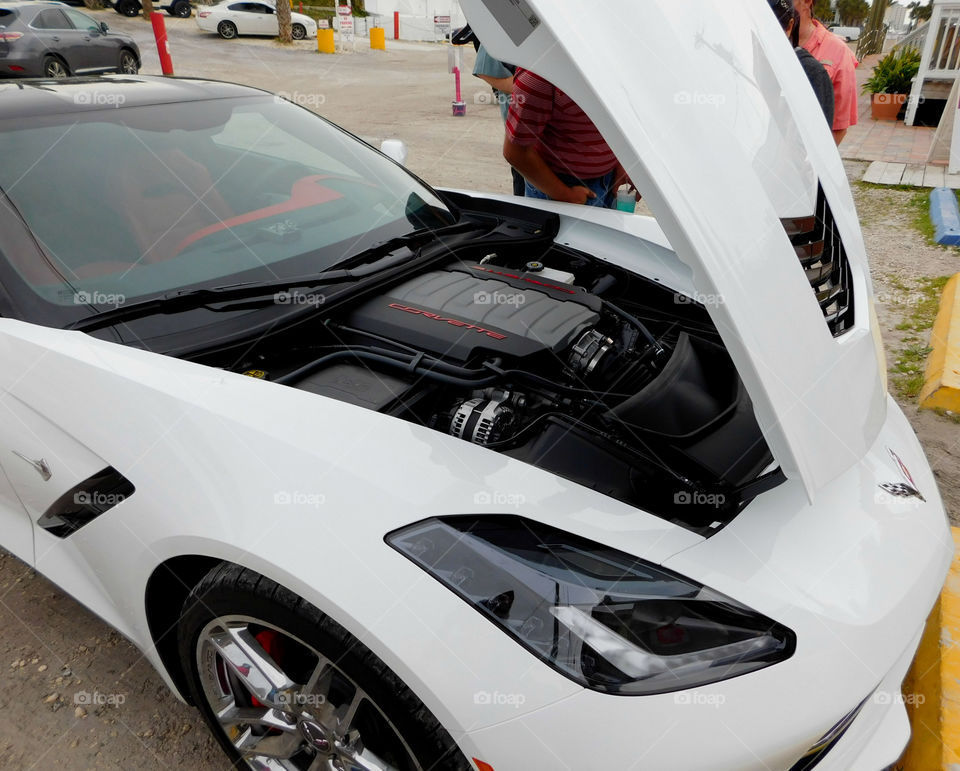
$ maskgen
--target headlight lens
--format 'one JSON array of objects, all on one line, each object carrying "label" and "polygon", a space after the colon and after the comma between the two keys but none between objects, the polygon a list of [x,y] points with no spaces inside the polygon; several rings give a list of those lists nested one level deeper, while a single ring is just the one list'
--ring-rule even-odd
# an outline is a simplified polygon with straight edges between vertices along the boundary
[{"label": "headlight lens", "polygon": [[529,650],[570,678],[592,690],[627,695],[654,694],[690,688],[734,677],[788,658],[795,649],[792,631],[731,599],[697,583],[625,553],[518,516],[432,518],[389,534],[386,541],[467,601]]}]

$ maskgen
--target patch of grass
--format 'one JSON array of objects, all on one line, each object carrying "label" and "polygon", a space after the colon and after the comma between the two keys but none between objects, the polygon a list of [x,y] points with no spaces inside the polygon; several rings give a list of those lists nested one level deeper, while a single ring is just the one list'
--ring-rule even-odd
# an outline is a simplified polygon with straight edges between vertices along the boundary
[{"label": "patch of grass", "polygon": [[901,350],[891,369],[892,374],[891,381],[898,395],[904,398],[916,398],[919,394],[925,381],[925,366],[926,358],[932,349],[925,345],[912,345]]},{"label": "patch of grass", "polygon": [[907,208],[912,212],[911,223],[913,227],[921,233],[928,244],[934,246],[939,246],[935,239],[935,229],[930,217],[930,190],[926,190],[915,193],[907,202]]},{"label": "patch of grass", "polygon": [[909,306],[909,312],[905,319],[896,326],[897,330],[911,332],[902,339],[906,346],[897,353],[893,364],[890,368],[892,387],[900,397],[914,399],[918,397],[925,381],[926,359],[932,349],[924,341],[926,336],[922,334],[931,328],[938,312],[941,294],[949,276],[919,278],[912,287],[894,277],[889,277],[889,281],[901,298],[900,304]]},{"label": "patch of grass", "polygon": [[897,184],[899,185],[889,185],[867,182],[861,180],[853,182],[856,185],[868,189],[888,190],[906,192],[921,192],[926,191],[928,194],[930,189],[917,186]]},{"label": "patch of grass", "polygon": [[952,422],[960,424],[960,414],[945,409],[943,408],[937,407],[932,410],[940,416],[952,421]]},{"label": "patch of grass", "polygon": [[911,307],[911,311],[905,320],[897,325],[897,329],[903,331],[921,332],[931,328],[935,320],[939,307],[940,299],[944,288],[951,276],[921,278],[907,296]]}]

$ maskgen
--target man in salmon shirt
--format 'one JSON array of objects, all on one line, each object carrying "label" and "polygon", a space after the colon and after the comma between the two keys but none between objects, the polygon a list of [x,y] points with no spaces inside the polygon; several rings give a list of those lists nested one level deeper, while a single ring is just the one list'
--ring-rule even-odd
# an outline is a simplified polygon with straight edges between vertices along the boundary
[{"label": "man in salmon shirt", "polygon": [[833,86],[835,107],[832,129],[836,144],[839,145],[849,127],[857,124],[857,93],[855,69],[859,63],[843,39],[828,31],[820,22],[813,18],[812,8],[814,0],[794,0],[794,5],[800,16],[800,45],[822,64],[830,77]]}]

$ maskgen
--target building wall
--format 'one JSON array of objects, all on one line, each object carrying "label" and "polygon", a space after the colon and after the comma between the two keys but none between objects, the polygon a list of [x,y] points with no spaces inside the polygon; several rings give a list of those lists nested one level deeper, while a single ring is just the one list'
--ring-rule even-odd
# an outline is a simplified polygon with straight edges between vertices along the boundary
[{"label": "building wall", "polygon": [[907,17],[907,7],[897,3],[893,3],[887,7],[884,20],[891,30],[899,30],[906,29],[909,25],[909,20]]},{"label": "building wall", "polygon": [[449,16],[451,20],[451,28],[455,29],[464,25],[466,21],[459,4],[458,0],[366,0],[365,7],[367,11],[380,17],[381,25],[392,32],[394,13],[399,13],[400,39],[413,40],[434,40],[439,38],[434,23],[434,16]]}]

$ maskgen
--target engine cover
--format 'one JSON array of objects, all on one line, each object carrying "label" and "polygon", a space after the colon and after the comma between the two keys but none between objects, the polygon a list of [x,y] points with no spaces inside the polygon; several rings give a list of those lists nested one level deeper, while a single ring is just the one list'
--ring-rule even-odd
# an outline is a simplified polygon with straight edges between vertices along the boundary
[{"label": "engine cover", "polygon": [[559,354],[569,348],[576,339],[599,321],[599,314],[585,303],[554,296],[546,291],[517,287],[499,280],[454,270],[429,272],[395,287],[387,294],[365,303],[350,314],[348,323],[352,326],[403,342],[419,349],[465,362],[481,351],[519,358],[546,351]]}]

